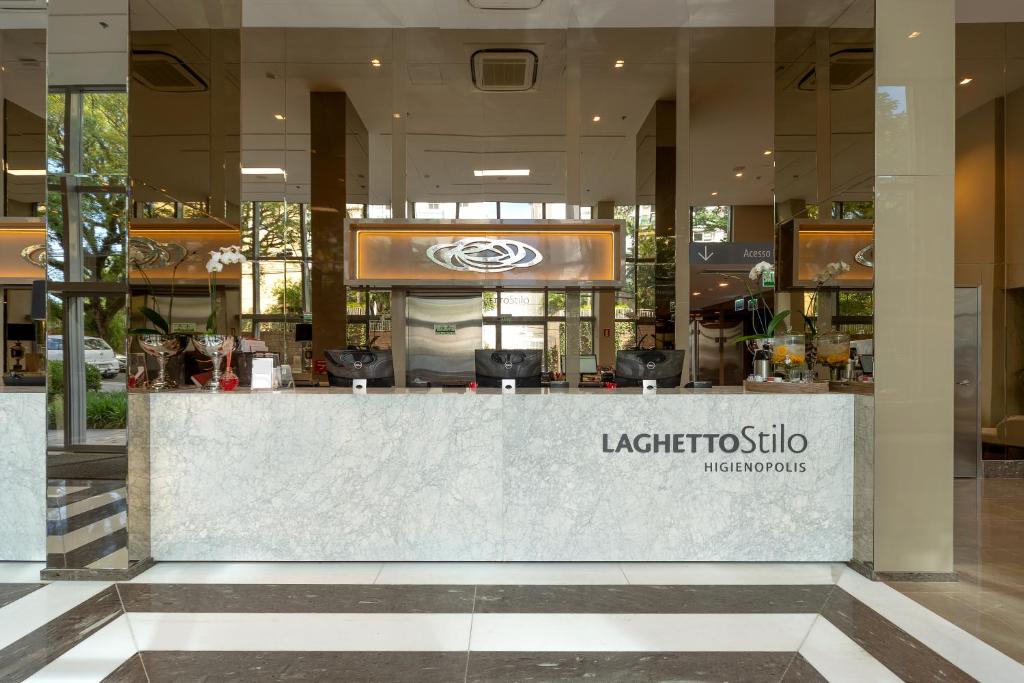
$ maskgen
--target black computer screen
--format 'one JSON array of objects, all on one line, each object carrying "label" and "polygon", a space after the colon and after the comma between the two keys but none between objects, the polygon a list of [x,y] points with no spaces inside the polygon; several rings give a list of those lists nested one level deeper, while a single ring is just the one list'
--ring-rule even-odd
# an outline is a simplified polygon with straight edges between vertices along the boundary
[{"label": "black computer screen", "polygon": [[646,350],[632,350],[618,351],[616,355],[615,381],[618,386],[629,387],[642,386],[643,380],[656,380],[658,388],[672,388],[679,387],[683,368],[684,350],[662,350],[656,349]]},{"label": "black computer screen", "polygon": [[485,350],[477,349],[475,353],[475,373],[478,386],[496,388],[501,387],[501,380],[514,379],[518,388],[541,388],[542,360],[542,351],[534,349],[524,350]]},{"label": "black computer screen", "polygon": [[351,387],[353,379],[366,379],[368,387],[394,387],[395,375],[392,352],[388,350],[346,350],[329,349],[324,351],[327,368],[328,379],[330,386]]}]

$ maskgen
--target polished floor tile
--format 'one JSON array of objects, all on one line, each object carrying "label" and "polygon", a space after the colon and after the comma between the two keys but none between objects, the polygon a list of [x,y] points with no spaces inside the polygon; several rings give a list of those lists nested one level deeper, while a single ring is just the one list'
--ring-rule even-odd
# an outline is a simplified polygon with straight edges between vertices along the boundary
[{"label": "polished floor tile", "polygon": [[383,564],[378,562],[356,563],[320,563],[316,562],[300,563],[250,562],[232,563],[204,562],[161,562],[133,579],[132,583],[178,583],[255,584],[373,584],[381,570]]},{"label": "polished floor tile", "polygon": [[14,562],[4,561],[0,563],[0,583],[29,583],[38,582],[40,578],[40,573],[46,566],[45,562]]},{"label": "polished floor tile", "polygon": [[1024,662],[1024,479],[993,479],[959,479],[954,482],[955,541],[954,566],[960,578],[958,582],[938,583],[892,582],[892,586],[918,603],[1020,662]]},{"label": "polished floor tile", "polygon": [[899,683],[901,679],[826,619],[818,617],[800,648],[800,653],[807,662],[828,681],[835,683],[847,682],[858,683],[869,681],[876,683]]},{"label": "polished floor tile", "polygon": [[637,562],[620,564],[629,584],[669,585],[736,584],[770,585],[784,585],[788,584],[803,585],[816,584],[833,585],[845,565],[829,563],[650,563]]},{"label": "polished floor tile", "polygon": [[541,614],[475,614],[470,649],[478,651],[570,652],[605,651],[693,651],[764,651],[796,652],[817,616],[811,614]]},{"label": "polished floor tile", "polygon": [[120,665],[134,656],[137,650],[126,616],[122,614],[87,638],[44,667],[27,679],[29,683],[65,683],[93,681],[101,681],[117,669]]},{"label": "polished floor tile", "polygon": [[469,643],[472,614],[345,614],[273,613],[247,614],[225,613],[129,613],[129,622],[139,650],[271,651],[465,651]]},{"label": "polished floor tile", "polygon": [[0,608],[13,602],[44,586],[42,583],[0,583]]},{"label": "polished floor tile", "polygon": [[819,613],[834,588],[830,585],[800,586],[732,586],[720,585],[688,586],[481,586],[477,588],[475,611],[479,613],[764,613]]},{"label": "polished floor tile", "polygon": [[544,585],[611,585],[628,583],[618,563],[567,563],[563,562],[533,563],[512,562],[506,563],[459,562],[455,563],[404,563],[385,563],[376,582],[391,584],[449,584],[482,585],[517,584]]},{"label": "polished floor tile", "polygon": [[112,584],[105,582],[61,582],[50,584],[12,603],[0,608],[0,648],[4,648],[96,595]]},{"label": "polished floor tile", "polygon": [[145,584],[125,583],[118,587],[126,610],[130,612],[201,612],[270,613],[274,612],[313,613],[469,613],[473,611],[476,589],[471,586],[329,585],[308,584],[262,585],[238,584]]},{"label": "polished floor tile", "polygon": [[658,681],[717,682],[727,681],[778,682],[782,679],[796,657],[793,653],[653,652],[570,652],[564,653],[470,652],[466,683],[489,683],[517,681],[614,681],[637,683]]}]

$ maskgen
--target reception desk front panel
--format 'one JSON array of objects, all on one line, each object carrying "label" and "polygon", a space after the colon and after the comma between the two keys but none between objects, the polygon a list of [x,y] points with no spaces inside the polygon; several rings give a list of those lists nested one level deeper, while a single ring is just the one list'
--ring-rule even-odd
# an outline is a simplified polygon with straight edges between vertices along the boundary
[{"label": "reception desk front panel", "polygon": [[381,394],[313,393],[132,395],[131,400],[150,402],[150,444],[132,444],[133,458],[148,457],[151,466],[152,554],[156,560],[580,561],[705,560],[736,561],[846,561],[853,555],[854,396],[840,394],[789,397],[719,393],[502,395],[398,392]]}]

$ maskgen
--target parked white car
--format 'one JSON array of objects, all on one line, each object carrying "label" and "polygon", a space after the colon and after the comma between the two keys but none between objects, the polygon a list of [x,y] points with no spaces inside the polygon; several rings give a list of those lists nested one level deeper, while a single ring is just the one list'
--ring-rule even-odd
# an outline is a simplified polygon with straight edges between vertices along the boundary
[{"label": "parked white car", "polygon": [[[120,372],[120,364],[113,350],[105,340],[95,337],[84,337],[85,353],[85,362],[97,368],[104,378],[113,378]],[[50,334],[47,338],[47,361],[63,361],[63,337]]]}]

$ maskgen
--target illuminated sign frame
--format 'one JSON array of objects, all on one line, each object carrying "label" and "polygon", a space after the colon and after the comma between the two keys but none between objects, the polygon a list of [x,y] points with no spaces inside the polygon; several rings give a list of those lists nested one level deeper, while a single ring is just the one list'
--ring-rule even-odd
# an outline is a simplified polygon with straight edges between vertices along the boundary
[{"label": "illuminated sign frame", "polygon": [[[553,288],[576,287],[616,289],[622,287],[625,249],[625,222],[616,220],[482,220],[346,219],[344,223],[344,280],[350,286],[399,287],[478,287]],[[377,258],[375,265],[364,264],[366,258]]]}]

